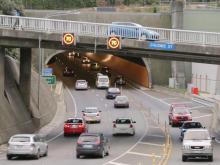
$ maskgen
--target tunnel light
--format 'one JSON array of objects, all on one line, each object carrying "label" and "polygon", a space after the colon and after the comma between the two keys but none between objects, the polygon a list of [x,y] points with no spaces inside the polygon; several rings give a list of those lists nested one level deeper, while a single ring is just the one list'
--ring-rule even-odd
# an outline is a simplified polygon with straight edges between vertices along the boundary
[{"label": "tunnel light", "polygon": [[113,55],[109,54],[108,54],[106,58],[101,61],[104,62],[108,62],[112,59]]}]

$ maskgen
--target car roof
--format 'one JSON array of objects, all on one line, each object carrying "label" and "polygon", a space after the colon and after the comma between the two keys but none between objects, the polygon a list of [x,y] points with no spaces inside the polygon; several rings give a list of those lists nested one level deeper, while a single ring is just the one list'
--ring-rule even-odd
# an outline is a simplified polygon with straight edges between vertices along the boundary
[{"label": "car roof", "polygon": [[87,81],[83,79],[79,79],[81,80],[76,80],[79,81]]},{"label": "car roof", "polygon": [[79,136],[97,136],[104,135],[102,133],[83,133]]},{"label": "car roof", "polygon": [[195,129],[190,129],[186,131],[189,132],[200,132],[204,131],[205,132],[210,132],[205,128],[193,128]]},{"label": "car roof", "polygon": [[78,119],[82,120],[84,119],[79,117],[75,117],[73,118],[69,118],[66,120]]},{"label": "car roof", "polygon": [[95,107],[85,107],[86,111],[88,108],[90,110],[91,109],[95,110],[99,108]]},{"label": "car roof", "polygon": [[29,137],[33,137],[37,135],[38,134],[17,134],[12,136],[13,137],[25,137],[23,136]]}]

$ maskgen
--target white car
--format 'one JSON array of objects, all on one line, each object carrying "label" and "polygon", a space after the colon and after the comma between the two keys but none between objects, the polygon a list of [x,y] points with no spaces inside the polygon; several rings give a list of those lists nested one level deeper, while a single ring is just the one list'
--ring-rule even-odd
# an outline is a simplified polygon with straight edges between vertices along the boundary
[{"label": "white car", "polygon": [[130,118],[118,118],[114,121],[113,122],[113,136],[117,134],[129,134],[133,136],[134,134],[135,136],[135,128],[134,123],[137,123]]},{"label": "white car", "polygon": [[95,122],[100,123],[101,121],[101,116],[100,112],[102,111],[99,111],[97,107],[86,107],[85,110],[81,111],[83,112],[83,118],[86,122],[87,123]]},{"label": "white car", "polygon": [[106,75],[100,74],[102,73],[97,73],[96,82],[96,87],[99,88],[105,88],[103,89],[109,88],[110,84],[110,81],[108,76]]},{"label": "white car", "polygon": [[75,89],[78,90],[87,90],[88,88],[88,82],[85,80],[77,80],[75,84]]},{"label": "white car", "polygon": [[213,144],[212,140],[214,140],[214,138],[211,138],[208,130],[199,128],[200,129],[190,129],[185,132],[184,135],[182,146],[182,161],[184,161],[184,162],[189,158],[206,158],[210,161],[213,161]]},{"label": "white car", "polygon": [[41,155],[42,156],[47,156],[48,152],[48,145],[40,135],[34,134],[18,134],[11,137],[8,142],[7,155],[7,159],[10,160],[14,157],[26,156],[30,157],[34,157],[35,159],[39,159]]}]

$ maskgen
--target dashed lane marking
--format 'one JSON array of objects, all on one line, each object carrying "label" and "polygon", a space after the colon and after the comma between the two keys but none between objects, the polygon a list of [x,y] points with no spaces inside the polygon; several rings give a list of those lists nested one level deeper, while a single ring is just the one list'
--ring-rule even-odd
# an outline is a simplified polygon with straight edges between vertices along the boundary
[{"label": "dashed lane marking", "polygon": [[145,142],[139,142],[140,144],[149,145],[161,147],[164,147],[164,144],[158,144]]},{"label": "dashed lane marking", "polygon": [[191,118],[196,119],[207,117],[213,116],[212,115],[212,114],[209,114],[207,115],[200,116],[194,117]]},{"label": "dashed lane marking", "polygon": [[128,164],[120,163],[114,162],[108,162],[108,164],[119,165],[130,165]]},{"label": "dashed lane marking", "polygon": [[204,108],[206,106],[194,106],[196,107],[187,108],[190,110],[201,108]]},{"label": "dashed lane marking", "polygon": [[164,98],[160,100],[169,100],[180,99],[176,97],[172,97],[174,98]]},{"label": "dashed lane marking", "polygon": [[154,137],[165,138],[165,136],[160,135],[156,135],[152,134],[150,135],[146,135],[149,136]]},{"label": "dashed lane marking", "polygon": [[138,155],[141,156],[150,157],[154,156],[156,158],[161,158],[161,156],[160,155],[148,154],[141,153],[135,152],[128,152],[128,154]]}]

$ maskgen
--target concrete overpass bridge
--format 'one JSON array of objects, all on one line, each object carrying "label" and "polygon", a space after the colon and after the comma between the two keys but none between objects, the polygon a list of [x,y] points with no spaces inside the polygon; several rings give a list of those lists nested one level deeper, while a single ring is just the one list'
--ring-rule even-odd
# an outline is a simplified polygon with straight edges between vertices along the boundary
[{"label": "concrete overpass bridge", "polygon": [[[29,98],[30,92],[26,88],[30,88],[31,52],[31,48],[69,49],[73,49],[77,51],[88,52],[106,53],[124,57],[131,56],[129,57],[143,58],[147,67],[149,78],[150,76],[150,71],[146,58],[155,58],[173,60],[199,62],[218,64],[220,63],[220,33],[207,32],[171,29],[144,27],[147,30],[152,30],[159,33],[160,37],[159,41],[148,41],[142,40],[141,36],[139,35],[137,39],[125,39],[125,34],[122,30],[119,35],[124,38],[122,41],[122,49],[116,50],[107,49],[106,41],[111,24],[106,24],[85,22],[69,21],[65,20],[49,19],[26,17],[21,17],[0,15],[0,34],[1,58],[4,56],[4,47],[10,47],[21,48],[20,79],[20,84],[21,94],[22,92],[28,107],[29,103]],[[63,47],[61,40],[63,33],[68,33],[74,33],[76,40],[76,45],[72,47]],[[162,49],[164,48],[159,45],[171,44],[173,48],[172,50]],[[3,59],[1,59],[1,64],[0,74],[4,76]],[[2,94],[4,90],[4,83],[1,83],[0,89]],[[154,48],[149,45],[153,43],[160,46]],[[137,28],[138,33],[141,34],[141,28]]]}]

